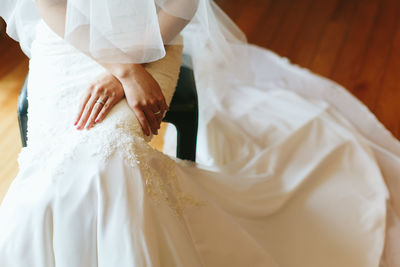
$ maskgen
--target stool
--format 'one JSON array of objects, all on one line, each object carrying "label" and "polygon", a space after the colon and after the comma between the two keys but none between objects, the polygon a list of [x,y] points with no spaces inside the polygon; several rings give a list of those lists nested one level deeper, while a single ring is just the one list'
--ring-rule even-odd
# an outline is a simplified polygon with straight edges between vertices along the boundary
[{"label": "stool", "polygon": [[[196,155],[197,132],[198,128],[198,103],[197,92],[193,72],[191,68],[182,65],[181,67],[177,86],[168,111],[163,120],[165,122],[171,123],[177,128],[177,147],[176,156],[181,159],[195,161]],[[27,125],[28,117],[27,113],[28,109],[27,88],[27,79],[26,79],[19,95],[18,102],[18,118],[22,144],[25,148],[27,144]],[[184,55],[183,58],[183,62],[190,60],[189,57]]]}]

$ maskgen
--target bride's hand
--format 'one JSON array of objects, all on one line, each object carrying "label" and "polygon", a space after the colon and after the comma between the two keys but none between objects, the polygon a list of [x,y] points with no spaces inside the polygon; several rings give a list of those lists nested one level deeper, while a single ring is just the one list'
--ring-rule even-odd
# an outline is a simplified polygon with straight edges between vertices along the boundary
[{"label": "bride's hand", "polygon": [[164,114],[168,109],[164,96],[158,83],[144,67],[140,65],[130,65],[117,74],[118,79],[122,84],[128,104],[131,109],[135,114],[142,128],[145,135],[150,136],[150,130],[153,134],[157,134]]},{"label": "bride's hand", "polygon": [[110,73],[106,72],[98,77],[91,84],[83,96],[79,107],[79,111],[74,124],[79,130],[84,128],[89,129],[96,123],[101,122],[105,117],[114,105],[124,98],[124,91],[122,85],[117,78]]}]

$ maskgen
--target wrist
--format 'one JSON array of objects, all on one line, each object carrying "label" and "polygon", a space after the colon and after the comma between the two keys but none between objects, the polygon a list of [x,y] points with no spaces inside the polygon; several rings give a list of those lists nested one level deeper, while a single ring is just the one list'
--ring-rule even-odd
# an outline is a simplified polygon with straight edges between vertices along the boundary
[{"label": "wrist", "polygon": [[136,74],[142,68],[142,64],[108,64],[104,66],[104,67],[117,78],[121,81],[122,81],[128,78],[132,78],[132,76]]}]

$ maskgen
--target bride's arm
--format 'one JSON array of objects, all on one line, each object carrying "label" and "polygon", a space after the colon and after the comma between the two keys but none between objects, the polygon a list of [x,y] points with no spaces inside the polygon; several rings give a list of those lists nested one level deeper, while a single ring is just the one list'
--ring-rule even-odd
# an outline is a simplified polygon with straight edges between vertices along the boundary
[{"label": "bride's arm", "polygon": [[[105,84],[110,88],[118,92],[118,87],[122,85],[128,104],[136,116],[142,127],[145,134],[150,136],[150,130],[155,135],[160,126],[162,116],[154,114],[160,111],[161,115],[168,109],[165,99],[158,84],[154,79],[144,68],[141,64],[128,64],[108,63],[98,62],[119,80],[119,84],[115,81],[111,83],[112,77],[103,77],[98,80],[98,84],[102,86]],[[75,123],[78,129],[86,128],[90,128],[95,121],[100,121],[112,106],[119,102],[114,100],[109,104],[103,105],[103,110],[95,106],[97,100],[110,98],[107,96],[96,95],[99,93],[94,91],[84,97]],[[62,37],[64,36],[66,16],[66,1],[42,0],[34,0],[43,19],[53,31]],[[174,39],[190,21],[190,19],[185,19],[171,15],[163,10],[159,10],[158,17],[161,35],[165,45]],[[175,10],[180,6],[185,7],[186,0],[176,0],[166,7]],[[192,16],[195,12],[195,9],[193,9]]]}]

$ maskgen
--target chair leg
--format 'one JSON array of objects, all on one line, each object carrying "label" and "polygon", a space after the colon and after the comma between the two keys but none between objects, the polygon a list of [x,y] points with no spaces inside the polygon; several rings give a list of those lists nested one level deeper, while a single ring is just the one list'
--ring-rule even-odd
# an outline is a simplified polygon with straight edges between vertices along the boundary
[{"label": "chair leg", "polygon": [[26,78],[26,79],[18,97],[18,121],[19,123],[20,135],[23,148],[27,146],[27,128],[28,114],[27,116],[28,109],[27,88],[27,82],[28,78]]},{"label": "chair leg", "polygon": [[18,114],[18,119],[20,132],[21,142],[23,147],[26,147],[27,145],[27,119],[25,114],[25,116],[20,114]]},{"label": "chair leg", "polygon": [[188,120],[181,120],[179,124],[175,125],[177,129],[177,151],[176,153],[178,158],[195,162],[196,158],[196,145],[197,141],[198,121],[198,116],[197,111],[196,113],[191,115],[192,116],[187,116]]}]

